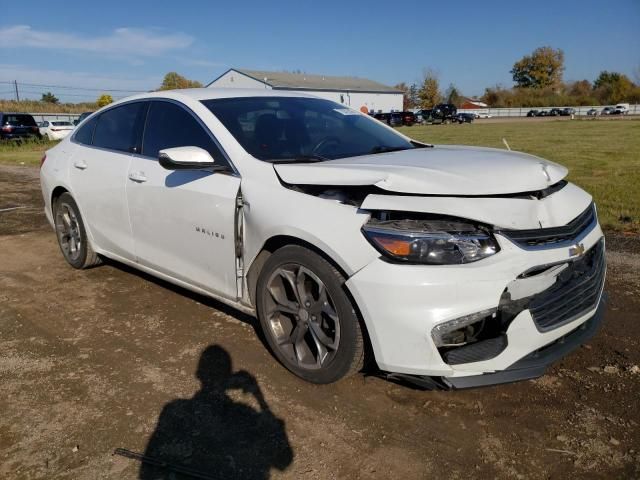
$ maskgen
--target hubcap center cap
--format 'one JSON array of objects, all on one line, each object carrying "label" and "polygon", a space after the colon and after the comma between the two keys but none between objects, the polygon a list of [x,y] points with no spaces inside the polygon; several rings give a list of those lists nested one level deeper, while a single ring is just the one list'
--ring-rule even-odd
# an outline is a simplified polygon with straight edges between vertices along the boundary
[{"label": "hubcap center cap", "polygon": [[308,321],[309,317],[309,313],[306,309],[302,308],[298,310],[298,315],[301,321],[306,323]]}]

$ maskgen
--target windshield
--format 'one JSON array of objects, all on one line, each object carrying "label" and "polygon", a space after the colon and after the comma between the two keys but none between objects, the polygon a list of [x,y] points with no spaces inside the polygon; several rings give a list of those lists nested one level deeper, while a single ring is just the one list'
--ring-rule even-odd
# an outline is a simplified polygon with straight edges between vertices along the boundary
[{"label": "windshield", "polygon": [[369,117],[339,104],[327,100],[301,97],[248,97],[207,100],[201,101],[223,124],[248,153],[261,160],[267,161],[290,160],[325,160],[415,148],[412,143]]}]

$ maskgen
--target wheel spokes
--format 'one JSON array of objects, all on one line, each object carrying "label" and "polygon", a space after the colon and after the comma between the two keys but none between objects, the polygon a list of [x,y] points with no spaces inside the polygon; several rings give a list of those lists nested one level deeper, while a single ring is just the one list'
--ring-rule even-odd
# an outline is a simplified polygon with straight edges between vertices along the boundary
[{"label": "wheel spokes", "polygon": [[307,369],[319,369],[332,359],[338,349],[340,329],[339,319],[326,286],[314,272],[301,264],[286,264],[274,271],[267,284],[268,297],[266,314],[271,327],[272,336],[278,349],[297,366]]}]

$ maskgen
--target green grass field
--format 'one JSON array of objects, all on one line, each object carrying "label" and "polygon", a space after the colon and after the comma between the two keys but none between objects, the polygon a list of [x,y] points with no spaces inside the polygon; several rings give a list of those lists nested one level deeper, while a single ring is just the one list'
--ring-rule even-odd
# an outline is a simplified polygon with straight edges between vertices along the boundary
[{"label": "green grass field", "polygon": [[[434,125],[407,127],[401,128],[402,132],[417,140],[440,144],[455,144],[474,145],[504,148],[502,139],[506,138],[511,148],[533,154],[562,164],[570,169],[569,179],[591,193],[597,202],[600,220],[604,227],[621,231],[640,233],[640,119],[626,120],[568,121],[484,123],[479,122],[469,125]],[[38,165],[44,151],[55,143],[28,143],[23,145],[0,144],[0,163]]]},{"label": "green grass field", "polygon": [[457,125],[434,125],[407,127],[400,129],[403,133],[417,140],[438,144],[458,144],[505,148],[502,139],[506,138],[511,149],[530,153],[566,166],[569,170],[568,179],[591,193],[597,204],[600,221],[605,228],[640,233],[640,119],[624,120],[568,121],[481,123]]}]

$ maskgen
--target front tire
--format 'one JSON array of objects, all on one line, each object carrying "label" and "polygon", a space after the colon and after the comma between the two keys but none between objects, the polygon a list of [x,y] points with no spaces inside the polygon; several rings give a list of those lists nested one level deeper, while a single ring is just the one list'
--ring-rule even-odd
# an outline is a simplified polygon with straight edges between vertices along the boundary
[{"label": "front tire", "polygon": [[304,380],[319,384],[331,383],[362,370],[364,360],[364,341],[358,317],[344,289],[345,279],[335,267],[319,255],[301,246],[291,245],[279,249],[268,258],[259,276],[257,284],[257,312],[265,337],[276,358],[290,371]]},{"label": "front tire", "polygon": [[97,265],[101,263],[101,259],[91,246],[88,239],[83,221],[78,207],[72,196],[68,192],[64,192],[54,203],[54,221],[59,247],[66,261],[73,267],[77,269],[86,269]]}]

